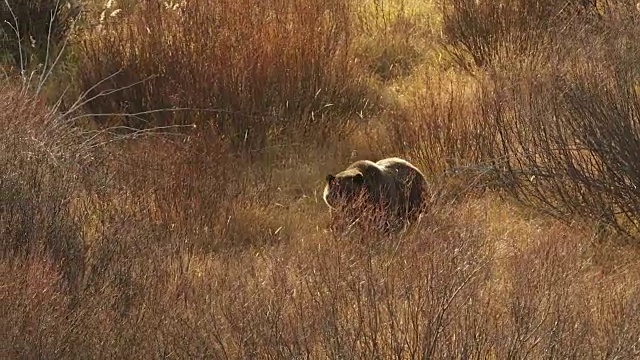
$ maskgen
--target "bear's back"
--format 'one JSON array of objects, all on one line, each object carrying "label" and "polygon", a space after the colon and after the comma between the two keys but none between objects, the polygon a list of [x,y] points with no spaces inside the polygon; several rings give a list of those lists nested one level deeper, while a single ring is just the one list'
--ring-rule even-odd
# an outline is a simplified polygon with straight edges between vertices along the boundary
[{"label": "bear's back", "polygon": [[423,174],[413,165],[407,161],[396,157],[389,158],[383,159],[375,163],[378,167],[387,172],[392,174],[396,179],[404,182],[408,180],[412,180],[415,179],[415,181],[422,182],[424,178]]},{"label": "bear's back", "polygon": [[392,175],[399,184],[400,190],[399,194],[400,196],[399,202],[402,204],[405,211],[411,214],[415,214],[423,204],[425,197],[424,193],[426,185],[426,181],[422,172],[413,165],[407,161],[396,157],[381,159],[376,163],[383,171]]},{"label": "bear's back", "polygon": [[396,175],[374,162],[369,160],[360,160],[350,165],[344,172],[357,171],[364,175],[364,184],[372,201],[377,202],[382,201],[396,207],[399,190]]}]

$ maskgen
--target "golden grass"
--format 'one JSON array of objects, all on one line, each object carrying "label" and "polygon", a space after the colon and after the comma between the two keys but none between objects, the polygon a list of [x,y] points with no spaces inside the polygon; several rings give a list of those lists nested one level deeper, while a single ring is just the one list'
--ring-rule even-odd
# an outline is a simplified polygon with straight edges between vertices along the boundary
[{"label": "golden grass", "polygon": [[[213,116],[198,114],[197,128],[168,134],[107,135],[88,141],[95,133],[66,132],[66,138],[47,130],[66,118],[13,87],[0,87],[0,129],[7,140],[0,141],[0,235],[0,357],[5,358],[311,358],[474,359],[533,358],[637,358],[640,269],[637,246],[620,246],[615,235],[601,235],[597,225],[578,218],[572,224],[552,219],[506,198],[485,165],[495,138],[484,120],[482,76],[475,77],[439,57],[441,17],[435,2],[342,2],[334,0],[315,3],[286,1],[224,2],[211,11],[199,1],[184,17],[162,11],[163,18],[145,17],[133,4],[107,34],[85,33],[77,86],[85,89],[113,69],[127,69],[111,86],[117,88],[157,72],[166,76],[162,81],[98,99],[94,112],[119,110],[129,100],[140,111],[166,106],[216,105],[239,111],[271,111],[279,120],[262,127],[266,119],[226,118],[236,130],[256,126],[261,133],[250,146],[241,146]],[[329,213],[322,199],[323,177],[362,157],[373,160],[389,156],[404,156],[425,171],[434,191],[427,214],[408,232],[388,237],[368,232],[342,236],[328,232]],[[171,125],[192,121],[190,115],[163,114],[153,120]],[[350,19],[348,24],[326,25],[325,10]],[[341,99],[341,111],[317,111],[316,105]],[[69,147],[86,155],[83,162],[61,156]],[[247,47],[223,47],[238,34]],[[323,59],[322,44],[333,46],[332,59]],[[333,30],[350,41],[333,43]],[[347,134],[328,132],[334,125],[349,130]],[[150,37],[142,31],[149,24],[157,25]],[[368,32],[355,35],[349,31],[367,26]],[[220,21],[216,29],[207,27],[210,20]],[[199,28],[179,28],[183,21]],[[315,97],[319,89],[329,95]]]},{"label": "golden grass", "polygon": [[[19,320],[5,312],[4,325],[11,335],[2,343],[8,357],[38,352],[66,357],[102,356],[133,357],[156,357],[169,352],[175,357],[231,357],[288,358],[297,356],[317,358],[352,357],[387,357],[412,358],[425,353],[438,357],[503,357],[528,354],[535,357],[556,350],[559,358],[573,353],[588,357],[597,356],[618,345],[622,355],[632,355],[634,340],[607,324],[634,331],[634,318],[638,264],[624,261],[619,269],[611,265],[621,260],[607,259],[604,267],[594,263],[596,248],[584,241],[590,233],[537,216],[493,196],[473,197],[434,209],[431,217],[407,235],[381,243],[334,237],[326,232],[326,209],[318,198],[318,185],[309,180],[309,162],[326,163],[324,156],[288,156],[287,168],[273,174],[251,165],[235,175],[237,183],[244,184],[229,209],[208,220],[183,216],[194,204],[183,197],[173,207],[162,201],[160,229],[144,217],[149,206],[144,194],[127,196],[132,210],[115,213],[88,253],[85,283],[74,308],[55,282],[57,273],[45,254],[36,254],[26,263],[3,260],[6,277],[3,308],[14,314],[29,314],[33,321]],[[173,183],[173,178],[157,178],[156,183]],[[30,294],[51,293],[55,296],[34,297]],[[194,177],[191,182],[207,182],[207,178]],[[176,197],[173,187],[165,198]],[[598,334],[596,340],[584,334]]]},{"label": "golden grass", "polygon": [[95,113],[133,113],[159,109],[183,109],[129,117],[94,118],[99,123],[112,122],[138,128],[160,125],[196,125],[204,131],[216,131],[238,148],[248,148],[257,151],[271,145],[274,135],[280,134],[279,139],[305,137],[311,141],[319,132],[324,138],[351,131],[350,121],[358,111],[368,111],[376,92],[368,94],[359,69],[353,61],[351,14],[350,2],[341,0],[325,0],[317,2],[277,1],[254,2],[245,0],[221,2],[212,7],[208,1],[187,2],[175,8],[157,4],[152,1],[141,3],[128,17],[88,31],[80,46],[77,82],[81,91],[89,90],[102,79],[112,76],[109,81],[90,91],[91,96],[113,89],[121,90],[88,103],[86,108]]}]

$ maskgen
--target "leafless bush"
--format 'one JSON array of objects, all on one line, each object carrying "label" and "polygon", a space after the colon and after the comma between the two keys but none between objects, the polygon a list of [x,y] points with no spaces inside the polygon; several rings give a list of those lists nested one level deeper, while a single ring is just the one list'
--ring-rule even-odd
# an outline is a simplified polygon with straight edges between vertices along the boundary
[{"label": "leafless bush", "polygon": [[534,80],[525,86],[517,85],[510,88],[509,100],[502,98],[487,106],[487,112],[491,114],[503,146],[495,150],[506,160],[507,182],[516,197],[562,218],[569,219],[577,215],[610,225],[630,235],[637,235],[638,221],[637,186],[636,152],[640,150],[638,140],[638,95],[627,73],[605,79],[590,73],[583,76]]},{"label": "leafless bush", "polygon": [[[632,40],[637,37],[639,13],[632,2],[606,3],[601,4],[578,2],[519,2],[511,3],[472,1],[452,4],[452,17],[448,18],[449,36],[460,40],[455,49],[471,54],[476,64],[486,70],[475,75],[479,97],[474,107],[476,123],[469,127],[479,132],[471,142],[480,146],[482,157],[467,155],[459,158],[471,158],[490,174],[506,176],[500,181],[517,199],[565,220],[574,219],[576,215],[610,225],[627,234],[637,233],[637,207],[635,203],[633,157],[636,132],[636,111],[637,48]],[[497,51],[503,46],[524,46],[511,54]],[[443,143],[455,145],[454,136],[446,135]],[[484,31],[466,31],[480,26]],[[444,153],[456,153],[455,149],[449,149]],[[458,37],[466,34],[465,41]]]},{"label": "leafless bush", "polygon": [[[208,1],[189,2],[167,8],[161,1],[148,1],[141,3],[132,15],[98,28],[83,40],[78,77],[80,89],[89,89],[101,79],[111,77],[99,87],[92,89],[91,94],[115,88],[127,88],[86,105],[94,113],[116,114],[110,118],[130,127],[139,128],[161,125],[196,124],[200,127],[210,122],[222,136],[232,140],[232,145],[258,149],[264,147],[269,137],[293,132],[296,138],[316,139],[349,132],[351,124],[348,117],[366,106],[367,91],[360,85],[359,74],[352,60],[350,15],[349,4],[341,0],[328,0],[312,4],[301,4],[296,1],[277,2],[225,1],[212,6]],[[123,112],[139,114],[135,117],[118,118],[117,114]],[[154,109],[191,109],[192,110],[155,112]]]}]

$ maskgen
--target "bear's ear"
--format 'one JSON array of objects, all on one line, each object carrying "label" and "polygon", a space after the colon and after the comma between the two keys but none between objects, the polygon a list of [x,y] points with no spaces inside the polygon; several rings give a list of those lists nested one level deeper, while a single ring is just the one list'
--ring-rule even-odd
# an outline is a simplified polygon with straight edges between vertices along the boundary
[{"label": "bear's ear", "polygon": [[328,174],[326,177],[326,181],[329,185],[330,184],[335,180],[335,176],[331,174]]},{"label": "bear's ear", "polygon": [[353,177],[354,184],[362,185],[364,182],[364,178],[363,174],[359,173]]}]

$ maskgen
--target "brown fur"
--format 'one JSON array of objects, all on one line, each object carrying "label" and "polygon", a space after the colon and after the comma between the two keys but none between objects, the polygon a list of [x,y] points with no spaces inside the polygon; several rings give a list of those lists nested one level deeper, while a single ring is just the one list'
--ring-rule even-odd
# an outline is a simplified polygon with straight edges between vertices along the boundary
[{"label": "brown fur", "polygon": [[[358,161],[352,164],[345,170],[334,175],[327,175],[323,198],[339,221],[350,223],[361,221],[366,218],[365,222],[374,221],[378,227],[382,226],[382,231],[401,229],[404,224],[414,222],[419,215],[425,200],[425,188],[426,182],[423,174],[414,166],[405,160],[393,157],[374,162],[366,160]],[[372,217],[369,210],[374,210],[375,216]]]}]

